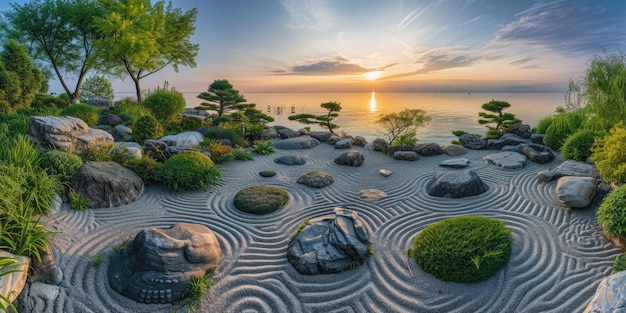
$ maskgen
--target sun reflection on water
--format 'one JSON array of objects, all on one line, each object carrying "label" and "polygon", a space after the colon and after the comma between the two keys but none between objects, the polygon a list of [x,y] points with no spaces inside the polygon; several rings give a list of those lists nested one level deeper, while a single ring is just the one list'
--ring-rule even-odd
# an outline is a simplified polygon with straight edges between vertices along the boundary
[{"label": "sun reflection on water", "polygon": [[369,102],[369,105],[370,111],[374,112],[377,111],[377,102],[375,96],[375,92],[373,91],[372,90],[371,95]]}]

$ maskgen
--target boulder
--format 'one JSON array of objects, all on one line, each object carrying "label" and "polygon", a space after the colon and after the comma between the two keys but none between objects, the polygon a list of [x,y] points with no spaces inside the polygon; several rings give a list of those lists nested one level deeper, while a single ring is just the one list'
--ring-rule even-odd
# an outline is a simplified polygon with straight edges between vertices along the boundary
[{"label": "boulder", "polygon": [[132,171],[114,162],[94,162],[90,161],[85,163],[76,175],[71,178],[72,187],[80,194],[89,199],[89,206],[95,208],[116,207],[133,202],[141,197],[144,189],[144,184],[142,179]]},{"label": "boulder", "polygon": [[367,145],[367,141],[364,137],[360,136],[356,136],[354,139],[354,145],[361,147],[365,147]]},{"label": "boulder", "polygon": [[141,303],[170,303],[182,298],[188,290],[190,281],[195,278],[201,278],[215,271],[221,258],[221,251],[219,242],[211,230],[204,225],[187,223],[178,223],[166,228],[154,228],[144,229],[137,234],[131,242],[112,256],[108,268],[108,281],[112,289],[125,296]]},{"label": "boulder", "polygon": [[517,169],[522,168],[526,165],[527,159],[524,155],[514,152],[509,151],[507,152],[502,152],[494,154],[487,155],[483,157],[483,160],[487,162],[503,168],[510,169]]},{"label": "boulder", "polygon": [[622,312],[626,306],[626,293],[623,292],[626,287],[626,271],[620,271],[609,276],[603,279],[599,284],[594,295],[583,312],[584,313],[591,313]]},{"label": "boulder", "polygon": [[87,99],[86,103],[91,106],[102,109],[108,109],[112,107],[113,107],[113,100],[105,97],[91,97]]},{"label": "boulder", "polygon": [[513,134],[523,139],[530,139],[531,137],[531,129],[530,125],[526,124],[514,124],[507,128],[506,132],[509,133]]},{"label": "boulder", "polygon": [[[8,257],[16,260],[16,263],[3,268],[3,272],[15,271],[0,277],[0,295],[7,297],[10,302],[14,301],[24,288],[27,279],[30,261],[29,257],[15,255],[0,249],[0,257]],[[6,305],[2,299],[4,305]]]},{"label": "boulder", "polygon": [[477,195],[486,192],[489,188],[473,170],[463,170],[459,171],[449,171],[437,173],[427,187],[427,193],[432,196],[452,198],[460,198]]},{"label": "boulder", "polygon": [[309,135],[309,131],[305,130],[307,129],[302,128],[298,130],[298,132],[301,136],[308,135]]},{"label": "boulder", "polygon": [[463,168],[468,166],[469,164],[469,159],[465,158],[453,158],[455,159],[450,159],[442,161],[438,165],[442,167],[459,168]]},{"label": "boulder", "polygon": [[524,150],[523,152],[524,147],[526,147],[529,145],[526,143],[519,143],[521,144],[513,145],[508,145],[501,148],[500,151],[505,152],[511,151],[514,152],[522,154],[524,154]]},{"label": "boulder", "polygon": [[338,136],[333,134],[325,141],[330,145],[334,145],[341,140],[342,140],[342,138]]},{"label": "boulder", "polygon": [[332,135],[332,133],[327,131],[313,131],[309,133],[309,136],[316,139],[321,142],[326,142]]},{"label": "boulder", "polygon": [[350,269],[354,261],[363,264],[369,254],[369,243],[368,233],[364,223],[359,217],[357,213],[343,208],[334,208],[335,217],[312,223],[305,227],[292,241],[288,246],[287,255],[288,260],[299,273],[309,275],[333,273],[338,273]]},{"label": "boulder", "polygon": [[164,141],[153,139],[149,139],[144,141],[144,150],[145,154],[158,161],[163,162],[173,155],[167,151],[168,145]]},{"label": "boulder", "polygon": [[276,125],[274,128],[277,134],[277,137],[284,139],[299,137],[300,133],[299,132],[284,126]]},{"label": "boulder", "polygon": [[532,145],[527,145],[522,148],[523,154],[530,160],[537,163],[542,164],[548,163],[554,159],[554,155],[551,150],[551,149],[543,145],[531,144]]},{"label": "boulder", "polygon": [[310,149],[317,146],[319,143],[319,141],[315,139],[308,136],[302,136],[300,137],[292,138],[280,140],[273,143],[274,148],[279,149],[287,150]]},{"label": "boulder", "polygon": [[108,154],[120,153],[125,155],[126,159],[142,159],[143,153],[140,145],[134,142],[116,142],[113,148],[109,150]]},{"label": "boulder", "polygon": [[424,156],[431,156],[443,154],[443,150],[441,146],[435,143],[425,143],[421,144],[418,144],[414,146],[412,150],[418,153],[419,155]]},{"label": "boulder", "polygon": [[330,174],[322,171],[313,171],[302,175],[297,179],[297,183],[299,183],[311,187],[318,188],[322,188],[327,186],[335,182]]},{"label": "boulder", "polygon": [[588,177],[596,177],[596,173],[595,168],[593,164],[577,161],[571,160],[567,160],[552,170],[545,170],[538,173],[536,177],[540,181],[546,182],[565,176]]},{"label": "boulder", "polygon": [[459,141],[463,147],[464,147],[471,150],[482,150],[486,149],[487,145],[487,141],[474,135],[468,134],[461,134],[463,135],[459,136]]},{"label": "boulder", "polygon": [[442,148],[444,153],[449,156],[453,156],[454,157],[463,155],[467,154],[467,150],[465,147],[458,145],[449,145]]},{"label": "boulder", "polygon": [[530,138],[532,143],[539,144],[543,145],[544,143],[544,134],[532,134]]},{"label": "boulder", "polygon": [[160,140],[164,142],[169,146],[173,146],[185,148],[191,148],[200,144],[204,140],[204,136],[200,132],[196,131],[188,131],[173,135],[168,135],[161,138]]},{"label": "boulder", "polygon": [[123,140],[125,136],[132,135],[132,129],[131,129],[125,125],[121,124],[114,126],[113,129],[112,133],[113,133],[114,140],[118,141]]},{"label": "boulder", "polygon": [[269,126],[261,133],[261,137],[264,138],[274,138],[278,137],[278,135],[274,127]]},{"label": "boulder", "polygon": [[286,165],[301,165],[306,164],[306,160],[305,160],[304,156],[300,155],[292,156],[294,155],[287,155],[274,159],[275,164],[276,163]]},{"label": "boulder", "polygon": [[372,142],[372,147],[373,151],[387,151],[388,146],[388,142],[384,139],[378,138]]},{"label": "boulder", "polygon": [[348,151],[343,153],[334,160],[335,163],[341,165],[346,165],[350,166],[357,167],[362,165],[364,161],[364,157],[362,153],[358,151],[354,150],[353,150]]},{"label": "boulder", "polygon": [[504,134],[504,135],[497,139],[488,139],[487,142],[486,149],[491,150],[501,150],[504,146],[511,145],[525,144],[526,142],[525,140],[514,134]]},{"label": "boulder", "polygon": [[92,150],[105,149],[114,145],[114,137],[106,131],[89,127],[85,122],[78,118],[66,116],[60,117],[53,116],[47,117],[32,116],[29,123],[28,135],[29,139],[42,149],[56,149],[78,154],[85,154]]},{"label": "boulder", "polygon": [[413,147],[415,146],[405,145],[390,145],[392,146],[388,146],[386,151],[388,155],[392,155],[395,153],[399,151],[413,151]]},{"label": "boulder", "polygon": [[575,208],[583,208],[588,206],[593,199],[597,191],[599,181],[591,177],[584,177],[564,176],[559,178],[556,189],[559,203],[564,207]]},{"label": "boulder", "polygon": [[123,122],[122,118],[115,114],[114,114],[111,113],[106,116],[105,121],[106,124],[113,127],[119,125],[123,123]]},{"label": "boulder", "polygon": [[197,110],[193,108],[185,108],[183,112],[182,116],[187,116],[200,118],[201,120],[206,121],[211,117],[210,113],[204,110]]},{"label": "boulder", "polygon": [[397,151],[393,153],[392,158],[396,160],[416,161],[420,159],[420,157],[418,153],[414,151]]},{"label": "boulder", "polygon": [[352,147],[353,141],[352,139],[341,139],[334,144],[335,149],[348,149]]}]

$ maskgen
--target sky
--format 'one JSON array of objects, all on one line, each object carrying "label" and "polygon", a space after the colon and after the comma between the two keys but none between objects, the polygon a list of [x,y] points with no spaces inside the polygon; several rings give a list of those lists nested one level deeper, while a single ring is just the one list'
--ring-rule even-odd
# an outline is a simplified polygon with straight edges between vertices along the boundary
[{"label": "sky", "polygon": [[[185,10],[198,9],[195,33],[190,41],[200,45],[196,68],[182,67],[178,73],[168,69],[142,80],[142,88],[154,88],[167,81],[179,91],[204,92],[215,79],[227,79],[241,92],[318,92],[383,91],[488,92],[566,91],[570,78],[577,80],[581,78],[591,58],[626,50],[626,0],[384,0],[171,0],[173,6]],[[113,81],[115,92],[131,92],[135,89],[130,79]],[[0,12],[11,8],[7,2],[22,4],[29,0],[0,1]]]}]

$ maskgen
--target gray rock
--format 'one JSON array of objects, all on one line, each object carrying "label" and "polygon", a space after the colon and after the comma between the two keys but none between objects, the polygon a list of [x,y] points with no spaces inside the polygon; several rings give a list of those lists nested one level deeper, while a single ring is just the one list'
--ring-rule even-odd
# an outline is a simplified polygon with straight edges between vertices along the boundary
[{"label": "gray rock", "polygon": [[467,154],[467,150],[465,147],[458,145],[449,145],[442,148],[444,153],[449,156],[453,156],[454,157],[463,155]]},{"label": "gray rock", "polygon": [[501,148],[500,151],[505,152],[509,152],[509,151],[518,153],[523,154],[524,154],[523,149],[529,145],[525,143],[519,143],[521,144],[513,145],[508,145]]},{"label": "gray rock", "polygon": [[302,128],[298,130],[298,131],[301,136],[308,135],[309,135],[309,133],[306,129]]},{"label": "gray rock", "polygon": [[364,161],[364,157],[362,153],[358,151],[354,150],[353,150],[348,151],[343,153],[334,160],[335,163],[341,165],[346,165],[350,166],[357,167],[362,165]]},{"label": "gray rock", "polygon": [[406,145],[390,145],[392,146],[388,146],[386,152],[388,155],[392,155],[397,152],[400,151],[413,151],[414,146]]},{"label": "gray rock", "polygon": [[115,140],[122,140],[125,136],[133,134],[132,133],[132,129],[131,129],[125,125],[121,124],[120,124],[113,127],[113,136]]},{"label": "gray rock", "polygon": [[33,273],[31,277],[31,282],[41,282],[47,284],[54,285],[58,285],[62,282],[63,276],[63,271],[58,265],[56,261],[57,258],[49,245],[44,249],[39,249],[41,260],[40,262],[37,258],[33,258],[32,263]]},{"label": "gray rock", "polygon": [[196,117],[202,119],[203,121],[207,121],[210,117],[211,116],[207,111],[203,110],[198,110],[191,108],[185,108],[183,112],[182,116],[187,116]]},{"label": "gray rock", "polygon": [[204,136],[200,132],[196,131],[188,131],[173,135],[168,135],[161,138],[160,140],[164,142],[169,146],[173,146],[185,148],[191,148],[200,144],[204,140]]},{"label": "gray rock", "polygon": [[91,106],[102,109],[108,109],[112,107],[113,107],[113,100],[105,97],[91,97],[85,102]]},{"label": "gray rock", "polygon": [[537,180],[543,182],[548,182],[553,180],[557,178],[557,173],[551,170],[542,170],[544,171],[540,171],[536,176]]},{"label": "gray rock", "polygon": [[367,230],[356,212],[340,208],[334,208],[335,218],[322,220],[308,225],[296,236],[288,246],[287,257],[289,261],[299,273],[309,275],[335,273],[350,269],[353,262],[364,263],[368,255],[369,240]]},{"label": "gray rock", "polygon": [[392,175],[394,173],[390,170],[384,169],[380,169],[379,172],[379,174],[385,177],[388,177]]},{"label": "gray rock", "polygon": [[114,162],[90,162],[85,163],[76,175],[71,178],[72,187],[80,194],[89,199],[89,206],[93,208],[97,208],[116,207],[133,202],[141,197],[144,189],[144,184],[142,179],[132,171]]},{"label": "gray rock", "polygon": [[459,136],[459,141],[463,147],[464,147],[471,150],[482,150],[486,149],[487,145],[487,141],[483,139],[473,135],[467,134],[461,134],[463,135]]},{"label": "gray rock", "polygon": [[106,131],[89,127],[85,122],[77,118],[67,116],[59,117],[52,116],[48,117],[42,117],[32,116],[29,123],[28,136],[30,140],[42,149],[56,149],[78,154],[84,154],[96,149],[105,149],[114,145],[114,137]]},{"label": "gray rock", "polygon": [[149,139],[144,141],[144,150],[145,154],[153,158],[158,161],[163,162],[173,155],[167,151],[168,145],[163,141],[158,140],[154,139]]},{"label": "gray rock", "polygon": [[530,138],[532,143],[539,144],[543,145],[544,143],[544,134],[532,134]]},{"label": "gray rock", "polygon": [[523,155],[516,152],[512,152],[502,152],[494,154],[487,155],[483,157],[483,160],[487,162],[503,168],[510,169],[516,169],[523,168],[526,164],[527,160],[526,156]]},{"label": "gray rock", "polygon": [[542,164],[548,163],[554,159],[554,155],[551,150],[551,149],[545,146],[534,144],[529,145],[525,145],[522,149],[523,154],[530,160],[537,163]]},{"label": "gray rock", "polygon": [[360,136],[356,136],[354,139],[354,145],[361,147],[365,147],[367,145],[367,141],[364,137]]},{"label": "gray rock", "polygon": [[397,151],[393,153],[392,158],[396,160],[416,161],[420,159],[420,157],[418,153],[414,151]]},{"label": "gray rock", "polygon": [[299,183],[311,187],[318,188],[322,188],[327,186],[335,182],[330,174],[322,171],[313,171],[302,175],[297,179],[297,183]]},{"label": "gray rock", "polygon": [[326,142],[332,135],[332,133],[327,131],[313,131],[309,133],[309,136],[316,139],[321,142]]},{"label": "gray rock", "polygon": [[372,145],[373,151],[387,151],[388,146],[388,142],[384,139],[378,138],[372,142]]},{"label": "gray rock", "polygon": [[264,138],[274,138],[278,137],[278,133],[276,131],[274,127],[269,126],[261,133],[261,137]]},{"label": "gray rock", "polygon": [[366,201],[373,202],[379,200],[388,196],[388,194],[380,190],[376,189],[364,189],[359,192],[361,198],[365,199]]},{"label": "gray rock", "polygon": [[583,208],[588,206],[593,199],[597,191],[598,186],[598,182],[595,178],[589,177],[583,177],[566,176],[559,178],[556,189],[556,191],[559,203],[563,206],[571,208]]},{"label": "gray rock", "polygon": [[[0,295],[6,296],[10,302],[13,302],[25,287],[30,263],[30,258],[23,256],[18,256],[2,250],[0,250],[0,257],[9,257],[15,259],[17,263],[6,267],[2,269],[6,275],[0,277]],[[2,304],[5,304],[4,299]]]},{"label": "gray rock", "polygon": [[294,155],[286,155],[288,156],[284,156],[274,159],[274,162],[279,164],[288,165],[301,165],[306,164],[306,160],[305,160],[304,156],[300,155],[292,156]]},{"label": "gray rock", "polygon": [[599,284],[594,295],[583,312],[584,313],[592,313],[623,312],[626,305],[626,295],[624,292],[626,285],[626,271],[620,271],[609,276],[603,279]]},{"label": "gray rock", "polygon": [[341,139],[334,144],[335,149],[348,149],[352,147],[353,141],[352,139]]},{"label": "gray rock", "polygon": [[455,159],[450,159],[442,161],[438,165],[443,167],[458,168],[463,168],[468,166],[469,164],[469,159],[465,158],[453,158]]},{"label": "gray rock", "polygon": [[443,154],[443,150],[441,146],[435,143],[425,143],[421,144],[418,144],[414,146],[412,150],[418,153],[419,155],[424,156],[431,156]]},{"label": "gray rock", "polygon": [[143,155],[142,149],[137,143],[133,142],[116,142],[113,148],[109,150],[108,154],[120,153],[125,155],[127,159],[141,159]]},{"label": "gray rock", "polygon": [[282,139],[283,139],[293,138],[301,136],[299,132],[284,126],[280,126],[278,125],[273,127],[276,131],[278,137]]},{"label": "gray rock", "polygon": [[310,149],[316,147],[319,143],[319,141],[315,139],[308,136],[301,136],[301,137],[285,139],[273,142],[273,144],[276,149],[291,150],[306,149]]},{"label": "gray rock", "polygon": [[595,168],[593,164],[577,161],[571,160],[567,160],[555,168],[554,171],[556,173],[556,177],[568,176],[591,177],[595,177],[596,175]]},{"label": "gray rock", "polygon": [[487,142],[486,149],[491,150],[501,150],[504,146],[511,145],[525,144],[526,142],[525,140],[516,135],[512,134],[505,134],[498,139],[488,139]]},{"label": "gray rock", "polygon": [[325,141],[330,145],[335,145],[338,141],[342,140],[342,138],[338,136],[333,134]]},{"label": "gray rock", "polygon": [[183,296],[193,278],[200,278],[215,271],[221,258],[221,252],[219,242],[211,230],[204,225],[185,223],[177,223],[166,229],[154,228],[144,229],[137,234],[133,240],[111,257],[108,270],[108,280],[112,289],[125,296],[141,303],[170,303],[179,299]]},{"label": "gray rock", "polygon": [[473,170],[462,170],[460,171],[450,171],[437,173],[427,187],[427,193],[432,196],[452,198],[460,198],[477,195],[486,192],[489,188]]},{"label": "gray rock", "polygon": [[106,121],[105,119],[106,124],[111,126],[113,127],[121,124],[123,121],[118,115],[114,114],[111,113],[106,116]]},{"label": "gray rock", "polygon": [[516,124],[511,126],[505,131],[508,133],[514,134],[518,136],[523,139],[530,139],[531,137],[531,129],[530,125],[526,124]]}]

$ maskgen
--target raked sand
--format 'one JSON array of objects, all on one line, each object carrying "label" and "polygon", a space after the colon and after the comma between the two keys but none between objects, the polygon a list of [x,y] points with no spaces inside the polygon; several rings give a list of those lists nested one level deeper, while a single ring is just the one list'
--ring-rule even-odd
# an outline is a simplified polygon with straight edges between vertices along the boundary
[{"label": "raked sand", "polygon": [[[595,220],[593,208],[569,210],[559,206],[555,194],[556,182],[538,182],[534,177],[540,170],[557,167],[560,158],[544,165],[529,162],[523,170],[507,170],[482,162],[482,156],[497,151],[469,151],[470,167],[489,185],[489,190],[481,195],[460,199],[431,197],[424,190],[436,172],[447,170],[438,166],[439,162],[453,157],[444,155],[426,157],[414,162],[394,160],[378,152],[357,148],[365,155],[365,163],[358,168],[334,164],[333,159],[344,151],[322,143],[311,150],[280,150],[269,156],[254,156],[254,161],[235,161],[220,165],[223,179],[208,191],[172,193],[159,186],[149,186],[139,201],[120,207],[74,211],[64,205],[59,213],[44,219],[50,229],[58,232],[52,243],[58,254],[58,261],[65,274],[55,299],[38,300],[32,312],[59,312],[74,313],[97,312],[170,312],[172,305],[141,304],[122,296],[110,288],[107,278],[108,261],[98,266],[93,266],[91,260],[98,252],[108,255],[125,238],[132,237],[143,228],[168,226],[177,222],[192,222],[208,226],[218,238],[222,251],[222,260],[213,278],[216,283],[203,301],[202,312],[548,312],[581,312],[592,297],[600,280],[610,274],[613,261],[620,252],[604,239]],[[413,238],[426,226],[442,219],[461,215],[480,215],[500,219],[513,231],[511,259],[505,267],[487,281],[472,284],[443,282],[424,272],[411,260],[407,263],[406,250],[411,246]],[[286,260],[286,251],[292,234],[303,218],[314,220],[332,217],[332,209],[339,206],[356,211],[366,223],[375,253],[360,267],[337,274],[309,276],[298,274]],[[239,212],[232,203],[237,190],[253,184],[267,184],[281,187],[291,194],[285,207],[271,214],[259,216]],[[335,182],[328,187],[317,189],[295,183],[299,176],[314,169],[331,173]],[[306,165],[290,166],[277,164],[272,161],[282,155],[305,155]],[[378,189],[389,195],[372,203],[361,198],[359,192],[364,189]],[[265,179],[257,174],[262,170],[276,170],[277,176]],[[381,168],[392,170],[394,174],[385,178],[378,173]]]}]

